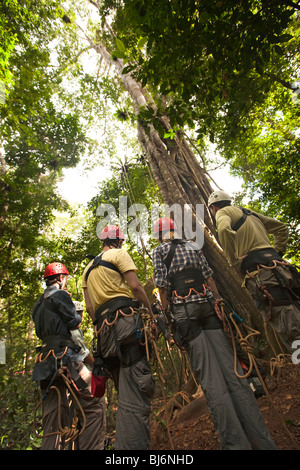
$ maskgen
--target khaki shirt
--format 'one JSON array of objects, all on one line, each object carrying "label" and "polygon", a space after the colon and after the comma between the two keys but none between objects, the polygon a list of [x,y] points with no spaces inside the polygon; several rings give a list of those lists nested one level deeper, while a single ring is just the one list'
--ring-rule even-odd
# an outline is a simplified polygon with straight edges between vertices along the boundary
[{"label": "khaki shirt", "polygon": [[242,261],[243,257],[252,251],[271,247],[269,234],[273,235],[273,248],[277,251],[285,252],[288,239],[288,230],[285,224],[275,219],[260,214],[256,214],[260,217],[258,218],[252,215],[248,216],[243,224],[236,232],[232,230],[234,226],[242,216],[242,212],[240,208],[232,206],[228,206],[219,210],[216,214],[216,224],[220,242],[225,254],[234,268],[238,270]]},{"label": "khaki shirt", "polygon": [[[88,292],[94,311],[109,300],[119,296],[132,297],[131,293],[125,281],[124,277],[117,272],[103,266],[99,266],[91,271],[87,283],[85,277],[88,269],[91,265],[93,261],[91,261],[85,269],[82,278],[82,288],[87,288]],[[123,249],[109,249],[103,253],[102,259],[115,265],[122,274],[128,271],[138,271],[130,255]]]}]

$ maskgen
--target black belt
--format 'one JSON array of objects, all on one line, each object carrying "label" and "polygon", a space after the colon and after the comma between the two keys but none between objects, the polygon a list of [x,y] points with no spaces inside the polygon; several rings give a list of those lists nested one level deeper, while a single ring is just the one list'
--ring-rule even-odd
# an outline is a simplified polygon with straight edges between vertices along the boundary
[{"label": "black belt", "polygon": [[244,276],[248,270],[250,272],[256,270],[258,265],[273,266],[273,260],[283,261],[281,257],[275,249],[271,248],[265,248],[267,249],[254,250],[248,253],[248,254],[243,260],[241,266],[241,271]]},{"label": "black belt", "polygon": [[79,352],[82,348],[78,345],[77,345],[68,337],[63,336],[59,335],[52,335],[44,338],[43,339],[43,344],[37,348],[37,352],[42,352],[44,353],[52,349],[57,351],[62,350],[62,349],[67,347],[75,351],[75,352]]},{"label": "black belt", "polygon": [[121,296],[113,299],[105,303],[98,308],[95,313],[96,321],[95,319],[94,324],[98,324],[96,323],[103,317],[110,314],[115,312],[120,309],[129,308],[138,308],[139,306],[139,301],[133,299],[128,297],[121,297]]},{"label": "black belt", "polygon": [[193,288],[199,292],[203,291],[203,284],[205,284],[205,280],[200,270],[192,269],[184,270],[175,273],[170,279],[171,287],[171,291],[177,290],[178,295],[183,296],[188,294],[190,289]]}]

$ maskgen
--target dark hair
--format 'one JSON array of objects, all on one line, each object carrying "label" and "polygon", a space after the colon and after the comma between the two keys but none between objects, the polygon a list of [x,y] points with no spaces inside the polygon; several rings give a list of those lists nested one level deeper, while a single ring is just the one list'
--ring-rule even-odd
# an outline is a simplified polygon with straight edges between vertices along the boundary
[{"label": "dark hair", "polygon": [[114,239],[105,239],[103,242],[103,247],[106,246],[110,247],[114,247],[117,248],[120,241],[119,237]]},{"label": "dark hair", "polygon": [[220,208],[226,207],[231,205],[231,202],[229,201],[218,201],[220,202],[215,202],[211,204],[215,206],[217,207]]},{"label": "dark hair", "polygon": [[64,274],[56,274],[51,276],[50,276],[45,279],[46,285],[48,287],[60,281],[60,276],[67,276]]}]

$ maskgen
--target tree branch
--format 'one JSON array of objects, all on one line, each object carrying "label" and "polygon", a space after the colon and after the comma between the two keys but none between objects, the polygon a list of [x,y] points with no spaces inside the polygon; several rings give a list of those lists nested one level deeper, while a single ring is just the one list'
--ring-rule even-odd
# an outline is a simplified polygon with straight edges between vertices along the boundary
[{"label": "tree branch", "polygon": [[295,88],[295,86],[289,82],[280,78],[276,75],[274,74],[270,74],[270,73],[266,75],[273,80],[279,83],[289,90],[294,91],[298,89],[298,87]]}]

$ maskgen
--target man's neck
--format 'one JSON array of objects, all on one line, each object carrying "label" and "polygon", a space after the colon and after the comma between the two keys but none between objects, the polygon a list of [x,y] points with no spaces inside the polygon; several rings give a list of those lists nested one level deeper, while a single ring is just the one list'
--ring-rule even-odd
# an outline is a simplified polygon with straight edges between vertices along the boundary
[{"label": "man's neck", "polygon": [[103,247],[102,252],[108,251],[108,250],[121,248],[122,247],[114,246],[104,246],[104,249]]},{"label": "man's neck", "polygon": [[49,286],[47,287],[50,289],[60,289],[60,287],[59,283],[55,283]]}]

